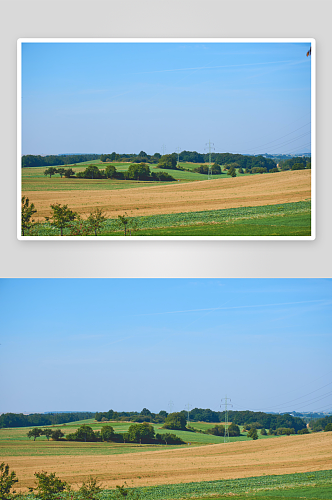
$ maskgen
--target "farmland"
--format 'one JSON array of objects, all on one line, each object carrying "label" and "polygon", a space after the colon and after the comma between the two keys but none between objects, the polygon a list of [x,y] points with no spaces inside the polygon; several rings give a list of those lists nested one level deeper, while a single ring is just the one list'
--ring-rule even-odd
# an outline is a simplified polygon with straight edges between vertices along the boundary
[{"label": "farmland", "polygon": [[[17,486],[24,491],[34,484],[34,472],[41,470],[55,473],[64,480],[75,486],[91,475],[96,476],[103,483],[103,487],[112,488],[125,482],[130,486],[141,487],[150,487],[158,485],[180,485],[180,483],[221,482],[224,489],[226,479],[243,481],[238,478],[258,478],[266,474],[265,483],[272,474],[272,480],[278,481],[278,476],[327,470],[331,468],[331,457],[332,433],[315,433],[307,435],[284,436],[263,438],[253,441],[246,438],[242,441],[231,438],[230,443],[223,443],[223,439],[217,437],[190,433],[191,445],[174,446],[107,443],[92,443],[57,441],[48,441],[44,438],[38,438],[35,442],[26,438],[27,429],[1,429],[0,434],[1,456],[5,458],[11,469],[15,470],[20,481]],[[65,433],[71,432],[78,427],[78,422],[60,426]],[[129,424],[125,422],[113,423],[115,431],[126,430]],[[183,498],[178,496],[153,496],[149,498]],[[94,429],[100,429],[102,424],[93,423]],[[199,441],[201,437],[208,438],[205,442]],[[217,489],[213,488],[209,491],[215,493]],[[189,484],[187,488],[196,488]],[[205,426],[213,424],[197,424]]]},{"label": "farmland", "polygon": [[[237,236],[258,235],[279,235],[306,236],[311,234],[311,209],[310,205],[311,193],[311,170],[306,170],[281,172],[274,174],[254,175],[244,174],[232,179],[224,173],[209,180],[206,175],[184,171],[169,171],[179,179],[175,182],[157,182],[111,179],[48,178],[43,175],[43,168],[23,168],[22,194],[28,197],[37,210],[36,221],[41,223],[52,214],[50,205],[55,203],[66,204],[84,219],[96,208],[100,208],[108,219],[100,235],[109,236],[121,235],[119,227],[113,225],[119,215],[125,214],[137,220],[140,230],[137,236],[226,235]],[[59,235],[48,227],[40,227],[33,235]],[[128,164],[115,164],[118,170],[127,169]],[[83,171],[85,166],[73,167],[75,171]],[[193,223],[201,226],[193,228]],[[278,219],[269,219],[272,215]]]}]

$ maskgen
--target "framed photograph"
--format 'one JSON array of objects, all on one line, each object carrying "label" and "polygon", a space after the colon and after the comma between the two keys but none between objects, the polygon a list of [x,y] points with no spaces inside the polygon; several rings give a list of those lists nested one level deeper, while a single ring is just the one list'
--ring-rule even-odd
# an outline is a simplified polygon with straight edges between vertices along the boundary
[{"label": "framed photograph", "polygon": [[17,214],[17,236],[19,240],[108,240],[121,239],[132,240],[314,240],[316,235],[315,215],[315,40],[311,38],[249,39],[200,38],[196,39],[61,39],[24,38],[17,41]]}]

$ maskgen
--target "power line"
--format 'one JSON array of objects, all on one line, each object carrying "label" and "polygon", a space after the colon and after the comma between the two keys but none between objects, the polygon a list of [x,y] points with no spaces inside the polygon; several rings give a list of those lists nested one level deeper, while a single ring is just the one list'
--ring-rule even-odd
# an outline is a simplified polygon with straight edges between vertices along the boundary
[{"label": "power line", "polygon": [[289,135],[290,135],[304,127],[311,124],[311,122],[308,122],[308,123],[296,129],[291,132],[271,141],[268,142],[260,146],[255,147],[251,148],[248,150],[246,151],[248,152],[264,147],[269,144],[273,142],[275,142]]}]

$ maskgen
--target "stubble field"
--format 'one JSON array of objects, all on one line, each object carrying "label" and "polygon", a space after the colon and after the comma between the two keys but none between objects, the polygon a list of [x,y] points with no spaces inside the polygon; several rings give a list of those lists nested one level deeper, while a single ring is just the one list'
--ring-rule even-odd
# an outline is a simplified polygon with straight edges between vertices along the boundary
[{"label": "stubble field", "polygon": [[[162,449],[118,455],[101,455],[95,454],[51,456],[7,456],[6,461],[11,469],[15,470],[20,480],[17,486],[24,491],[30,486],[34,486],[34,472],[42,470],[53,473],[77,487],[90,475],[96,476],[102,482],[104,487],[114,487],[125,482],[130,486],[142,486],[183,483],[272,475],[278,475],[312,471],[324,471],[332,468],[332,433],[327,432],[307,435],[284,436],[277,439],[264,439],[207,445],[198,447],[193,446],[177,449]],[[94,443],[77,443],[88,448]]]},{"label": "stubble field", "polygon": [[75,190],[58,190],[54,191],[44,190],[25,190],[23,185],[22,194],[28,197],[34,204],[38,212],[36,219],[43,221],[43,217],[51,215],[50,205],[54,203],[67,204],[73,210],[84,216],[89,214],[95,207],[102,208],[108,218],[114,218],[125,212],[131,216],[144,216],[162,214],[170,214],[225,209],[239,207],[253,207],[303,201],[311,198],[311,170],[306,170],[298,171],[289,171],[270,174],[218,179],[184,183],[148,185],[144,183],[137,182],[137,187],[122,187],[126,181],[112,181],[121,184],[121,188],[115,189],[90,189],[77,189],[79,183],[84,184],[85,179],[65,180],[75,183]]}]

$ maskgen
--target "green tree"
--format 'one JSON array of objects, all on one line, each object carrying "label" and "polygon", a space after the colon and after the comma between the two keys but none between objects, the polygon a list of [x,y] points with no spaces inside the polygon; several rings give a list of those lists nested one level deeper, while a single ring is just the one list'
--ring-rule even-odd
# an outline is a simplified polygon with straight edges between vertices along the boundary
[{"label": "green tree", "polygon": [[308,428],[305,427],[304,429],[301,429],[297,431],[297,434],[309,434],[309,432]]},{"label": "green tree", "polygon": [[29,204],[29,199],[24,196],[23,196],[21,200],[22,204],[21,213],[21,222],[22,234],[24,237],[25,233],[25,230],[29,229],[34,221],[32,219],[33,214],[37,212],[33,203]]},{"label": "green tree", "polygon": [[266,436],[267,434],[266,429],[264,428],[262,428],[260,432],[260,434]]},{"label": "green tree", "polygon": [[291,168],[291,170],[300,170],[305,169],[305,164],[301,163],[295,163]]},{"label": "green tree", "polygon": [[44,171],[44,175],[46,176],[49,175],[51,179],[51,176],[56,174],[57,173],[57,169],[53,167],[50,167]]},{"label": "green tree", "polygon": [[325,426],[324,431],[325,432],[332,431],[332,423],[329,423]]},{"label": "green tree", "polygon": [[138,164],[134,164],[130,165],[128,169],[127,174],[128,179],[143,180],[149,180],[150,176],[150,169],[148,165],[144,163],[140,163]]},{"label": "green tree", "polygon": [[54,431],[51,430],[53,429],[47,428],[42,430],[41,435],[45,435],[47,439],[48,441],[49,439],[52,435]]},{"label": "green tree", "polygon": [[170,413],[166,418],[164,423],[163,428],[175,430],[186,430],[186,419],[184,415],[182,413],[178,412],[173,412],[175,413]]},{"label": "green tree", "polygon": [[35,475],[38,480],[37,486],[35,489],[37,492],[37,496],[42,500],[50,500],[56,497],[60,493],[66,490],[69,490],[67,483],[56,477],[54,472],[49,474],[46,472],[42,471],[40,472],[36,472]]},{"label": "green tree", "polygon": [[145,422],[141,424],[133,424],[129,427],[128,431],[128,435],[129,441],[134,442],[138,442],[147,443],[151,442],[154,438],[155,433],[154,430],[153,426]]},{"label": "green tree", "polygon": [[42,430],[39,428],[36,427],[32,429],[27,433],[28,438],[31,439],[29,438],[33,437],[35,442],[36,438],[42,435]]},{"label": "green tree", "polygon": [[77,218],[78,214],[69,209],[68,210],[68,205],[65,205],[61,206],[61,205],[57,203],[57,204],[50,205],[53,211],[52,218],[52,223],[61,230],[61,236],[63,236],[63,230],[69,223]]},{"label": "green tree", "polygon": [[53,430],[51,436],[52,440],[57,441],[61,440],[62,437],[64,437],[64,433],[60,430],[62,429],[55,429],[57,430]]},{"label": "green tree", "polygon": [[75,173],[73,169],[71,168],[69,168],[64,171],[64,175],[67,179],[68,178],[75,176]]},{"label": "green tree", "polygon": [[89,226],[94,232],[95,236],[97,236],[97,231],[99,231],[102,225],[106,220],[105,213],[104,214],[100,208],[96,208],[95,210],[91,212],[87,220]]},{"label": "green tree", "polygon": [[66,170],[62,167],[57,169],[57,173],[60,174],[61,179],[62,177],[65,173]]},{"label": "green tree", "polygon": [[97,440],[96,436],[93,430],[89,425],[83,424],[77,430],[74,434],[75,435],[75,439],[73,440],[77,441],[92,442]]},{"label": "green tree", "polygon": [[175,154],[166,154],[168,155],[163,155],[159,160],[157,167],[159,168],[170,169],[177,169],[177,158]]},{"label": "green tree", "polygon": [[252,427],[248,433],[247,432],[247,437],[250,438],[254,439],[252,440],[256,440],[258,439],[258,435],[257,430],[254,426],[253,429]]},{"label": "green tree", "polygon": [[10,500],[12,497],[12,493],[11,495],[10,491],[13,486],[19,480],[16,478],[16,474],[13,470],[10,474],[9,471],[9,465],[2,462],[0,465],[0,499],[3,500]]},{"label": "green tree", "polygon": [[217,436],[224,436],[225,434],[225,429],[224,425],[215,425],[214,427],[207,429],[206,433],[211,434]]},{"label": "green tree", "polygon": [[95,165],[89,165],[83,172],[79,172],[76,176],[77,177],[88,179],[100,179],[104,178],[104,173]]},{"label": "green tree", "polygon": [[240,436],[240,430],[239,426],[234,423],[230,423],[232,424],[228,427],[229,436],[232,437],[236,437]]},{"label": "green tree", "polygon": [[102,441],[111,441],[113,436],[114,436],[114,430],[112,426],[108,425],[104,425],[101,430],[101,437]]},{"label": "green tree", "polygon": [[108,165],[105,170],[105,174],[106,178],[114,178],[116,174],[116,167],[113,165]]},{"label": "green tree", "polygon": [[227,175],[230,175],[232,177],[236,177],[237,175],[236,171],[234,167],[230,167],[227,172]]}]

